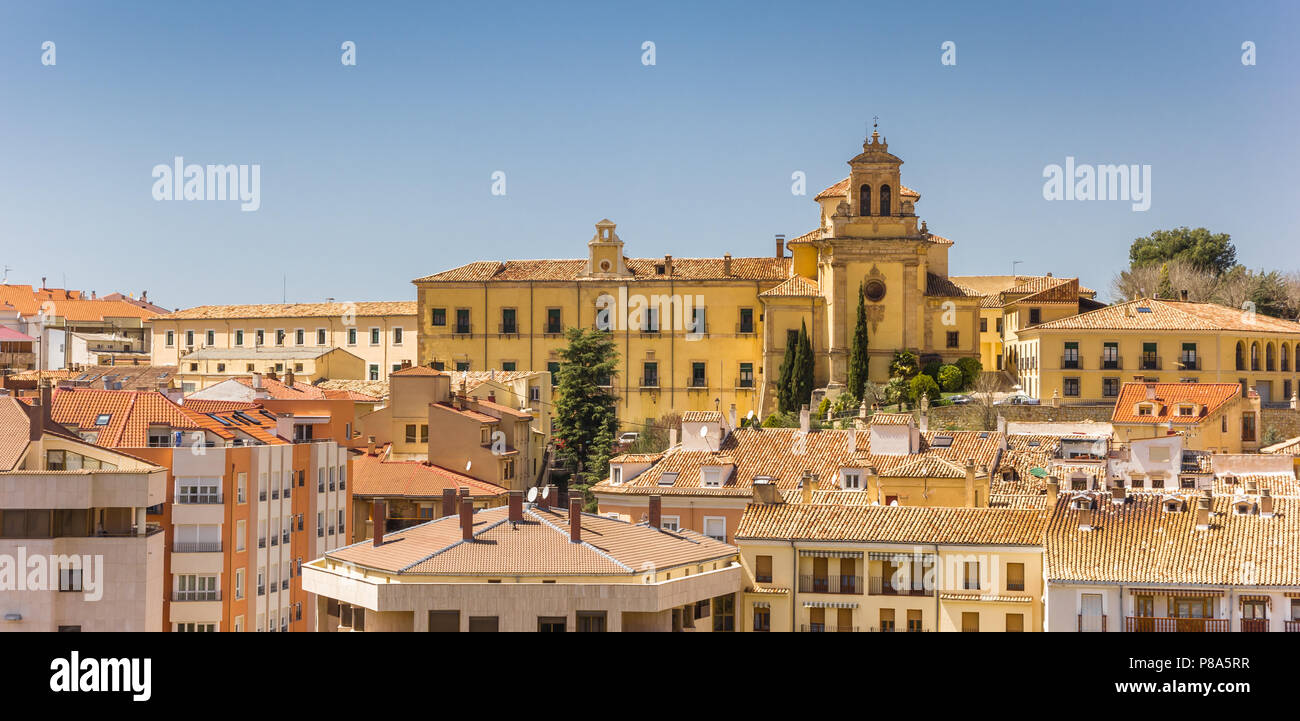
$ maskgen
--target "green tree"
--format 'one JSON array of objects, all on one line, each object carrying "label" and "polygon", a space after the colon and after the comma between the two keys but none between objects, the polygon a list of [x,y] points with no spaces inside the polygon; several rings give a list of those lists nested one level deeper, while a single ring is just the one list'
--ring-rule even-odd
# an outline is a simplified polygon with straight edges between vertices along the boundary
[{"label": "green tree", "polygon": [[798,346],[793,361],[791,385],[792,393],[791,402],[792,410],[797,412],[805,404],[810,403],[814,380],[814,359],[809,336],[806,329],[806,323],[801,323],[801,327],[798,337]]},{"label": "green tree", "polygon": [[908,350],[895,351],[890,367],[890,372],[891,378],[896,377],[906,380],[911,380],[919,371],[919,364],[916,356]]},{"label": "green tree", "polygon": [[946,392],[955,392],[962,389],[964,380],[962,372],[956,365],[944,365],[939,369],[938,378],[938,382],[942,390]]},{"label": "green tree", "polygon": [[909,393],[908,382],[902,376],[895,376],[889,380],[884,389],[885,400],[885,404],[894,403],[898,403],[898,410],[901,411],[905,400],[907,402]]},{"label": "green tree", "polygon": [[919,403],[922,396],[928,397],[931,402],[938,400],[941,396],[940,387],[932,377],[924,374],[918,374],[909,382],[910,397],[913,402]]},{"label": "green tree", "polygon": [[851,394],[856,398],[861,398],[869,375],[868,334],[865,304],[865,296],[860,285],[856,322],[851,344],[849,363],[847,374],[847,392]]},{"label": "green tree", "polygon": [[938,378],[940,370],[943,364],[940,359],[932,359],[924,364],[921,368],[920,372],[933,378]]},{"label": "green tree", "polygon": [[1211,272],[1217,276],[1229,270],[1236,265],[1236,251],[1228,233],[1215,234],[1204,228],[1190,229],[1184,226],[1170,230],[1157,230],[1145,237],[1135,239],[1130,248],[1130,267],[1159,264],[1177,259],[1184,260],[1200,269]]},{"label": "green tree", "polygon": [[1161,265],[1160,270],[1159,281],[1156,294],[1158,298],[1169,299],[1173,299],[1173,290],[1170,278],[1169,267],[1167,262]]},{"label": "green tree", "polygon": [[978,358],[968,357],[960,358],[956,363],[957,367],[961,370],[963,378],[962,389],[973,388],[982,371],[982,363]]},{"label": "green tree", "polygon": [[610,332],[570,327],[566,334],[568,345],[559,352],[560,360],[553,435],[556,440],[556,456],[575,472],[570,481],[570,491],[582,491],[587,508],[595,507],[589,491],[591,485],[605,478],[618,427],[615,398],[606,386],[617,367],[618,355]]},{"label": "green tree", "polygon": [[778,412],[785,413],[798,409],[793,408],[793,376],[795,364],[795,357],[798,347],[797,336],[795,340],[787,342],[783,359],[779,369],[777,384]]}]

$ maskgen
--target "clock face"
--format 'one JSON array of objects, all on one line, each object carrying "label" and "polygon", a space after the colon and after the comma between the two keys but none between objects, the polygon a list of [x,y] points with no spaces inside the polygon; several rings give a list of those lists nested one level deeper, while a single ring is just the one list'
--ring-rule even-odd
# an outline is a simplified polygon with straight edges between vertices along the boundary
[{"label": "clock face", "polygon": [[612,266],[611,262],[608,260],[602,260],[599,264],[601,271],[605,272],[609,272]]},{"label": "clock face", "polygon": [[868,300],[875,302],[882,300],[886,293],[886,286],[882,281],[873,279],[867,282],[864,289],[864,292]]}]

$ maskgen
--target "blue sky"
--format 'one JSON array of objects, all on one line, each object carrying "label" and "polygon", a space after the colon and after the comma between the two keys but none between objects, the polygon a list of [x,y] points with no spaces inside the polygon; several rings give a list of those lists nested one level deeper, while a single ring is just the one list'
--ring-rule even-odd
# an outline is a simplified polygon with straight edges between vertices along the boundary
[{"label": "blue sky", "polygon": [[[1075,275],[1100,290],[1126,261],[1130,241],[1155,229],[1189,224],[1232,234],[1241,261],[1253,267],[1300,268],[1300,143],[1295,136],[1300,90],[1300,3],[1230,3],[574,3],[4,3],[0,12],[0,260],[13,282],[139,293],[167,307],[281,301],[284,275],[289,301],[413,299],[410,279],[473,260],[581,256],[599,218],[615,220],[629,256],[768,255],[774,233],[796,236],[816,226],[815,192],[843,177],[873,114],[903,165],[903,182],[923,194],[916,210],[935,232],[954,238],[952,274],[1011,272]],[[235,202],[155,202],[151,169],[179,155],[196,164],[260,163],[261,209],[242,213]],[[1045,202],[1043,168],[1070,155],[1079,162],[1151,165],[1152,208],[1134,213],[1127,202]],[[807,173],[808,195],[790,194],[792,172]],[[41,65],[41,43],[56,42],[57,65]],[[956,42],[957,65],[941,65],[942,42]],[[506,172],[507,195],[491,195],[493,171]],[[356,67],[339,63],[347,39],[357,44]],[[1244,41],[1256,43],[1257,65],[1241,64]],[[656,43],[656,65],[642,65],[642,42]]]}]

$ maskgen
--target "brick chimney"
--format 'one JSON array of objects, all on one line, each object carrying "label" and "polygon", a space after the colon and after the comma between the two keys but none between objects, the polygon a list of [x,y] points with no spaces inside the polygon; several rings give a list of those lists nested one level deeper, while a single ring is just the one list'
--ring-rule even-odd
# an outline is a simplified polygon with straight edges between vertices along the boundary
[{"label": "brick chimney", "polygon": [[802,476],[800,486],[802,503],[807,504],[811,503],[813,487],[813,476],[810,469],[805,469]]},{"label": "brick chimney", "polygon": [[372,518],[373,534],[373,546],[377,547],[382,545],[385,528],[386,509],[384,500],[376,499],[373,502]]},{"label": "brick chimney", "polygon": [[1202,496],[1197,499],[1197,505],[1195,521],[1197,530],[1208,530],[1210,525],[1211,498],[1206,496]]},{"label": "brick chimney", "polygon": [[442,492],[442,508],[441,512],[442,516],[450,516],[456,514],[456,490],[451,488],[444,488]]},{"label": "brick chimney", "polygon": [[658,529],[662,527],[662,502],[661,495],[650,495],[648,499],[648,523],[650,527]]},{"label": "brick chimney", "polygon": [[376,456],[376,437],[373,435],[368,435],[368,449],[367,454],[370,456]]},{"label": "brick chimney", "polygon": [[785,240],[785,234],[775,234],[775,240],[776,244],[775,249],[775,258],[784,258]]},{"label": "brick chimney", "polygon": [[1274,500],[1272,496],[1270,488],[1266,487],[1261,490],[1259,497],[1259,515],[1263,518],[1270,518],[1274,516]]},{"label": "brick chimney", "polygon": [[974,459],[967,459],[965,466],[965,507],[976,507],[976,490],[975,486],[976,476],[976,468]]},{"label": "brick chimney", "polygon": [[1111,499],[1113,504],[1120,505],[1124,504],[1126,501],[1126,488],[1121,484],[1117,484],[1111,488]]},{"label": "brick chimney", "polygon": [[1089,506],[1084,506],[1079,508],[1078,515],[1079,531],[1089,531],[1093,530],[1093,509]]},{"label": "brick chimney", "polygon": [[1058,480],[1054,477],[1050,477],[1046,484],[1047,493],[1046,498],[1046,505],[1049,510],[1056,506],[1058,500],[1059,486]]},{"label": "brick chimney", "polygon": [[572,543],[581,543],[582,500],[580,496],[570,497],[569,505],[570,539]]},{"label": "brick chimney", "polygon": [[513,490],[509,492],[509,513],[508,520],[515,523],[523,521],[523,503],[524,495],[522,490]]},{"label": "brick chimney", "polygon": [[665,275],[673,275],[673,259],[671,255],[664,255],[664,261]]},{"label": "brick chimney", "polygon": [[473,541],[473,502],[469,497],[463,496],[460,500],[460,507],[459,511],[460,523],[462,531],[462,539],[466,541]]},{"label": "brick chimney", "polygon": [[294,386],[295,378],[294,370],[290,367],[286,367],[284,378],[284,384],[288,387],[292,388]]},{"label": "brick chimney", "polygon": [[774,482],[769,479],[754,479],[753,486],[752,503],[757,504],[768,505],[780,502],[777,488]]},{"label": "brick chimney", "polygon": [[729,252],[724,254],[724,276],[730,276],[732,267],[732,257]]}]

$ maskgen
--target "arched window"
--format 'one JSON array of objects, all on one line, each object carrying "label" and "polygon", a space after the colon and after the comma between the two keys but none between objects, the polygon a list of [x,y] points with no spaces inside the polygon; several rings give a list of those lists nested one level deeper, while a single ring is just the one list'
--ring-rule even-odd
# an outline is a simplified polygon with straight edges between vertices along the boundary
[{"label": "arched window", "polygon": [[1284,343],[1280,345],[1280,371],[1288,371],[1290,370],[1288,345]]},{"label": "arched window", "polygon": [[871,212],[870,197],[871,199],[871,187],[865,184],[860,187],[860,216],[869,216]]},{"label": "arched window", "polygon": [[1256,342],[1251,344],[1250,355],[1250,370],[1255,371],[1259,371],[1259,344]]},{"label": "arched window", "polygon": [[891,190],[889,185],[882,185],[880,189],[879,200],[879,215],[888,217],[891,213]]},{"label": "arched window", "polygon": [[1236,370],[1245,370],[1244,345],[1240,340],[1236,345],[1235,357],[1236,365]]},{"label": "arched window", "polygon": [[1275,371],[1275,360],[1274,347],[1272,343],[1266,344],[1266,365],[1265,369],[1268,371]]}]

